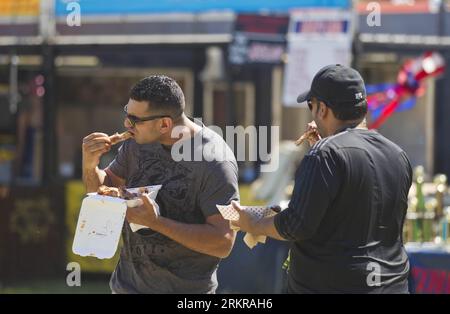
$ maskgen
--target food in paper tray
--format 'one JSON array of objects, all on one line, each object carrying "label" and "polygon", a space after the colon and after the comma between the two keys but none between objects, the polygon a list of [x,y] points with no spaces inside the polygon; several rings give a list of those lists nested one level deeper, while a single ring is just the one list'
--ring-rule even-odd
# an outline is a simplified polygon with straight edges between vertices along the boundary
[{"label": "food in paper tray", "polygon": [[114,197],[120,197],[120,193],[118,188],[114,187],[110,187],[103,185],[102,185],[98,188],[97,193],[98,195],[102,195]]},{"label": "food in paper tray", "polygon": [[88,195],[99,195],[120,198],[126,200],[127,206],[130,207],[134,207],[142,205],[142,200],[139,198],[144,194],[148,194],[148,196],[154,200],[158,192],[162,185],[147,186],[135,188],[131,188],[119,187],[120,188],[115,187],[111,187],[104,185],[102,185],[98,188],[97,193],[88,193]]},{"label": "food in paper tray", "polygon": [[102,185],[98,188],[97,193],[99,195],[103,195],[122,198],[126,200],[131,200],[137,198],[138,198],[144,194],[149,194],[150,192],[148,187],[143,187],[137,188],[133,190],[137,190],[137,192],[132,192],[128,191],[125,187],[122,186],[118,188],[114,187],[110,187],[103,185]]},{"label": "food in paper tray", "polygon": [[[268,206],[264,207],[258,206],[241,206],[242,209],[251,213],[256,214],[260,218],[272,216],[281,211],[280,206]],[[229,205],[216,205],[219,211],[225,219],[235,221],[239,219],[239,214],[234,208],[231,204]]]},{"label": "food in paper tray", "polygon": [[[140,198],[143,194],[147,194],[151,199],[155,200],[158,192],[162,185],[147,186],[134,188],[126,188],[122,186],[118,188],[102,185],[98,188],[97,195],[109,196],[119,198],[126,200],[127,207],[135,207],[140,206],[144,203]],[[130,223],[130,226],[133,232],[147,227],[137,224]],[[155,202],[154,210],[156,215],[159,216],[160,212],[158,204]]]},{"label": "food in paper tray", "polygon": [[[242,209],[255,215],[260,218],[268,217],[272,216],[281,211],[281,206],[256,207],[258,206],[241,206]],[[239,220],[239,214],[234,208],[231,204],[229,205],[216,205],[223,218],[231,221],[235,221]],[[256,236],[246,232],[244,239],[245,244],[251,249],[259,243],[265,243],[266,239],[266,236]]]},{"label": "food in paper tray", "polygon": [[[98,193],[88,193],[87,197],[83,199],[79,215],[72,248],[73,252],[81,256],[93,256],[101,259],[106,258],[111,258],[116,251],[128,207],[134,207],[142,205],[142,201],[139,197],[145,192],[154,201],[162,185],[148,186],[129,189],[104,186],[99,187]],[[133,232],[149,227],[136,224],[130,223],[130,227]],[[159,206],[154,202],[155,215],[159,215]]]}]

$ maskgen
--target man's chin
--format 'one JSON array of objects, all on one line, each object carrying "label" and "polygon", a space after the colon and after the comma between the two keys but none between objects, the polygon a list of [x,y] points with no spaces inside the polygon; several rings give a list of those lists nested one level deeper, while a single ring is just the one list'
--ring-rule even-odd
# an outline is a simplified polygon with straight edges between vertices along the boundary
[{"label": "man's chin", "polygon": [[157,142],[157,140],[146,140],[140,139],[135,137],[134,139],[136,143],[141,145],[144,144],[149,144]]}]

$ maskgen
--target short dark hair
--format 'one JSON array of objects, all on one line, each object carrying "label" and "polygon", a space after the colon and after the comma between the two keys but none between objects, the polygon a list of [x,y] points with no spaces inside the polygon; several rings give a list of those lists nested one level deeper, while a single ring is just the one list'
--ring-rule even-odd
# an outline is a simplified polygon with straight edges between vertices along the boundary
[{"label": "short dark hair", "polygon": [[336,119],[343,121],[346,121],[362,119],[366,116],[368,108],[366,99],[364,100],[359,103],[358,104],[347,107],[343,105],[337,106],[328,106],[332,111]]},{"label": "short dark hair", "polygon": [[148,102],[151,109],[161,114],[169,114],[174,118],[180,115],[184,111],[185,105],[185,98],[182,90],[175,80],[165,75],[153,75],[144,78],[134,85],[130,92],[130,98],[137,101],[144,101]]}]

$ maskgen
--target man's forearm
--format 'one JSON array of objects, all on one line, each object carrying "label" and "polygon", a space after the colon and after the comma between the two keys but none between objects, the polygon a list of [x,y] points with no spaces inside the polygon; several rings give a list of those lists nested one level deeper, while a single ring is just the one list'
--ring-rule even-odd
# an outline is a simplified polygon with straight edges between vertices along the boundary
[{"label": "man's forearm", "polygon": [[83,169],[83,179],[86,189],[87,192],[95,192],[97,191],[99,186],[103,184],[106,176],[106,172],[103,170],[101,170],[97,167],[96,167],[92,169]]},{"label": "man's forearm", "polygon": [[205,254],[215,256],[220,258],[224,258],[228,256],[232,248],[235,237],[235,232],[231,230],[227,233],[225,235],[213,226],[206,223],[204,224],[189,224],[181,223],[171,219],[163,217],[158,217],[158,223],[152,228],[156,231],[166,236],[192,250]]}]

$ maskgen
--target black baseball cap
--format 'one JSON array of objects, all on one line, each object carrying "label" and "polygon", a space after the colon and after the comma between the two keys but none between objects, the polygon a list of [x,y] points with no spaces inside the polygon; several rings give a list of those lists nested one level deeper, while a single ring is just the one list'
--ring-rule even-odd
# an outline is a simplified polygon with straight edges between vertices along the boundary
[{"label": "black baseball cap", "polygon": [[310,90],[303,93],[298,96],[297,100],[298,104],[309,100],[315,96],[318,100],[323,101],[328,107],[339,107],[343,106],[350,108],[353,106],[358,107],[366,98],[366,91],[364,82],[360,74],[355,69],[338,64],[332,64],[324,67],[317,72],[313,79]]}]

